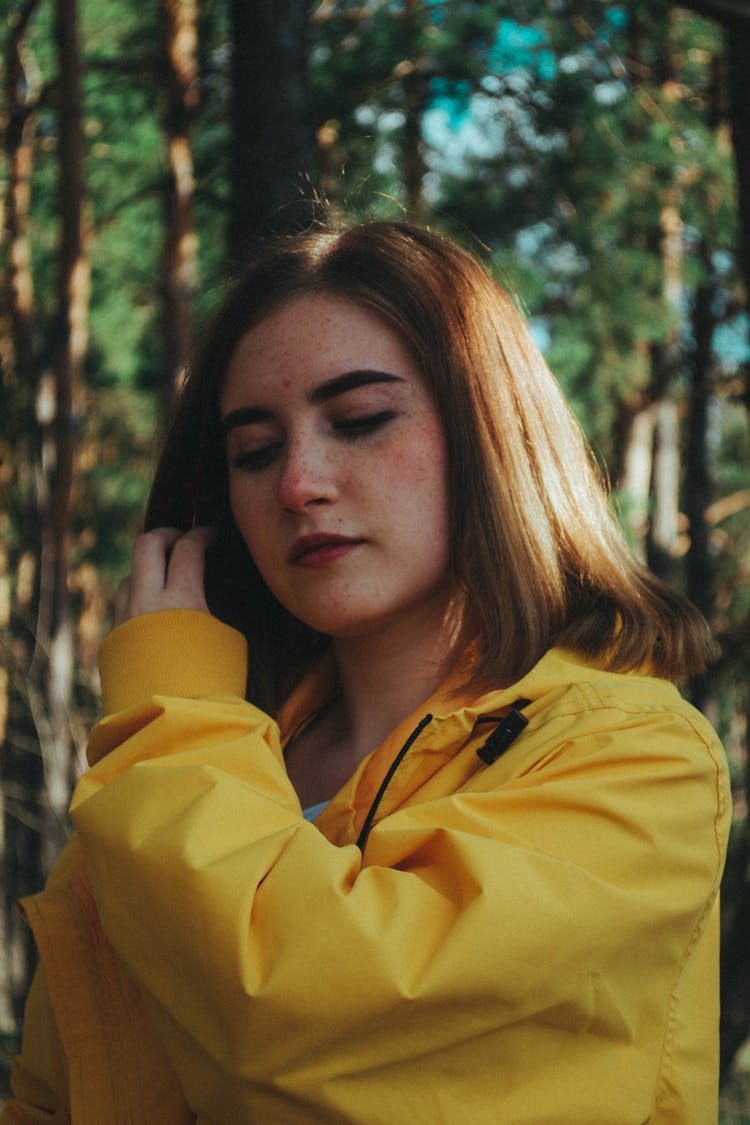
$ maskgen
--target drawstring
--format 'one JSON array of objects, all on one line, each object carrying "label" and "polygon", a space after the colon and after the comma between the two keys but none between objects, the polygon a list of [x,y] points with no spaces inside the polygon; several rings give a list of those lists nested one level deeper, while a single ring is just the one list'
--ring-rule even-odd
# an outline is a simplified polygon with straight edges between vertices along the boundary
[{"label": "drawstring", "polygon": [[[528,719],[521,713],[521,709],[527,706],[530,700],[520,699],[513,704],[509,713],[504,716],[482,716],[476,722],[475,726],[485,723],[496,723],[497,727],[476,753],[487,764],[492,764],[511,744],[521,733],[528,724]],[[407,753],[421,733],[434,717],[428,713],[423,718],[411,734],[396,756],[382,782],[366,816],[362,829],[357,840],[357,846],[363,851],[378,808],[394,775]]]},{"label": "drawstring", "polygon": [[396,756],[384,778],[366,816],[363,826],[357,841],[357,845],[362,852],[364,847],[376,813],[388,786],[400,764],[417,738],[434,717],[428,713],[423,718],[411,734]]}]

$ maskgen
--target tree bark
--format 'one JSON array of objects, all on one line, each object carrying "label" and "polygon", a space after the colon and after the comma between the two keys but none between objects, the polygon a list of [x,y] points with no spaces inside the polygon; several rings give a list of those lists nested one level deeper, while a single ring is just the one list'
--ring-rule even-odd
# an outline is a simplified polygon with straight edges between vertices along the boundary
[{"label": "tree bark", "polygon": [[727,36],[727,49],[729,68],[730,109],[732,121],[733,144],[738,186],[742,265],[746,295],[750,300],[750,64],[750,14],[746,21],[737,23],[729,29]]},{"label": "tree bark", "polygon": [[646,540],[648,532],[651,482],[653,470],[654,438],[654,414],[650,402],[645,401],[629,407],[627,420],[622,428],[624,432],[624,447],[621,458],[622,466],[619,483],[625,510],[624,514],[631,544],[636,555],[642,562],[646,562]]},{"label": "tree bark", "polygon": [[651,486],[651,514],[647,544],[647,562],[651,570],[667,583],[673,579],[673,562],[677,552],[679,520],[679,492],[680,470],[679,427],[677,404],[667,391],[653,406],[655,415],[653,472]]},{"label": "tree bark", "polygon": [[[746,879],[747,860],[750,853],[746,823],[741,844],[741,863],[734,866],[740,873],[742,885],[730,898],[736,909],[721,944],[720,1031],[720,1075],[722,1082],[729,1076],[735,1056],[750,1034],[750,958],[747,953],[750,948],[750,882]],[[750,704],[746,696],[744,707],[745,733],[744,755],[746,763],[750,758]],[[745,770],[745,791],[746,803],[750,808],[750,772]]]},{"label": "tree bark", "polygon": [[2,296],[2,315],[0,412],[10,440],[12,426],[16,431],[0,498],[0,524],[13,548],[2,552],[0,582],[0,747],[0,908],[2,912],[0,939],[4,953],[0,958],[0,1033],[13,1034],[18,1027],[33,960],[33,942],[19,915],[16,902],[18,895],[39,889],[39,827],[35,819],[44,779],[29,708],[27,674],[34,648],[26,612],[34,601],[40,546],[38,519],[29,518],[28,505],[34,503],[31,484],[39,450],[33,410],[37,373],[34,339],[35,304],[28,225],[36,123],[35,105],[39,92],[34,76],[24,65],[24,40],[39,0],[29,0],[14,13],[6,42],[4,90],[7,110],[5,137],[7,177],[4,236],[7,266]]},{"label": "tree bark", "polygon": [[668,190],[660,216],[661,229],[662,291],[665,305],[675,321],[666,341],[652,347],[651,395],[655,417],[654,434],[654,461],[651,488],[651,515],[647,540],[647,563],[654,573],[668,583],[672,580],[673,564],[677,551],[679,522],[680,466],[680,440],[678,410],[672,391],[674,376],[683,359],[678,329],[684,290],[684,253],[682,239],[683,224],[677,204],[677,191]]},{"label": "tree bark", "polygon": [[9,172],[6,206],[7,276],[7,305],[11,329],[12,355],[3,357],[4,378],[10,379],[15,371],[14,392],[33,385],[34,359],[32,328],[34,291],[28,231],[28,226],[33,160],[33,142],[37,119],[30,106],[36,91],[23,66],[22,47],[25,32],[38,4],[38,0],[28,0],[10,30],[6,49],[5,86],[8,121],[5,146]]},{"label": "tree bark", "polygon": [[424,144],[422,134],[423,118],[427,103],[429,79],[426,72],[426,61],[422,46],[425,12],[422,0],[405,0],[405,18],[410,57],[403,62],[404,73],[402,80],[404,99],[404,121],[401,144],[401,165],[403,172],[405,200],[409,215],[413,220],[418,221],[425,218],[425,204],[423,192],[423,184],[425,173]]},{"label": "tree bark", "polygon": [[258,238],[269,233],[292,231],[307,226],[317,213],[314,188],[309,180],[314,142],[308,79],[308,34],[311,0],[257,0],[252,5],[243,0],[231,0],[233,51],[231,113],[232,137],[231,204],[228,236],[230,257],[239,263]]},{"label": "tree bark", "polygon": [[[750,6],[746,0],[690,0],[690,7],[699,13],[720,23],[725,29],[728,70],[729,109],[738,192],[738,209],[740,228],[740,246],[739,251],[746,301],[750,301],[750,68],[747,63],[750,56]],[[750,379],[745,379],[744,404],[750,411]]]},{"label": "tree bark", "polygon": [[[690,543],[686,559],[687,595],[711,623],[715,613],[714,568],[712,564],[707,514],[713,497],[708,451],[709,405],[712,391],[711,383],[712,342],[715,324],[712,308],[715,292],[709,279],[696,290],[692,318],[693,346],[688,365],[690,378],[690,408],[686,457],[685,503],[689,524]],[[704,713],[709,703],[709,678],[704,675],[695,678],[691,685],[691,700]],[[710,270],[710,255],[704,247],[703,257],[707,275]]]},{"label": "tree bark", "polygon": [[168,157],[168,171],[165,188],[165,238],[163,272],[162,320],[164,357],[161,388],[162,417],[167,418],[183,377],[190,344],[193,301],[196,289],[198,240],[194,219],[195,184],[190,136],[199,100],[197,51],[198,39],[198,8],[196,0],[163,0],[163,36],[166,83],[164,123]]},{"label": "tree bark", "polygon": [[[689,528],[689,546],[686,559],[687,594],[712,625],[715,621],[716,577],[711,548],[710,523],[714,494],[709,452],[710,405],[714,394],[713,379],[713,341],[717,325],[716,308],[718,285],[714,274],[710,236],[706,235],[701,240],[698,255],[704,278],[695,288],[691,314],[692,343],[687,356],[687,371],[690,389],[685,482],[685,502]],[[689,685],[691,701],[717,726],[719,720],[717,693],[715,687],[715,668],[695,677]],[[714,68],[715,76],[710,88],[710,99],[706,116],[711,127],[717,131],[722,128],[726,109],[726,82],[727,66],[724,59],[717,59]],[[730,83],[734,64],[729,60]],[[727,59],[730,52],[730,43],[726,42]]]},{"label": "tree bark", "polygon": [[63,827],[74,774],[74,747],[69,718],[74,662],[74,628],[68,587],[77,424],[80,416],[80,382],[87,345],[89,274],[84,225],[84,202],[81,76],[77,0],[55,0],[55,34],[59,80],[58,189],[61,234],[58,254],[57,309],[51,351],[51,370],[44,375],[37,399],[38,421],[43,434],[41,475],[42,541],[39,601],[36,629],[36,646],[30,674],[30,693],[45,766],[45,830],[42,859],[43,869],[48,870],[64,837]]}]

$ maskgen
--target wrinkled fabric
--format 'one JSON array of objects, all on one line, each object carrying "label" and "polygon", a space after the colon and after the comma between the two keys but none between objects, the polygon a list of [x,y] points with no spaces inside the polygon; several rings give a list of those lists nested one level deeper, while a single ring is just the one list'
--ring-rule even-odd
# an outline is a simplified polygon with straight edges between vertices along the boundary
[{"label": "wrinkled fabric", "polygon": [[[518,684],[477,698],[460,698],[448,682],[366,759],[313,825],[305,820],[285,771],[282,746],[335,688],[325,664],[310,674],[275,721],[243,700],[242,637],[203,614],[171,610],[132,620],[111,634],[101,652],[106,715],[91,734],[89,771],[78,784],[71,808],[76,833],[47,889],[24,904],[40,948],[41,967],[27,1026],[5,1122],[63,1122],[115,1122],[284,1123],[383,1122],[631,1125],[716,1122],[718,1057],[718,892],[730,816],[725,758],[713,730],[668,682],[644,675],[612,673],[554,649]],[[476,755],[500,719],[521,698],[528,725],[492,765]],[[396,755],[426,714],[432,715],[385,789],[362,852],[354,843]]]}]

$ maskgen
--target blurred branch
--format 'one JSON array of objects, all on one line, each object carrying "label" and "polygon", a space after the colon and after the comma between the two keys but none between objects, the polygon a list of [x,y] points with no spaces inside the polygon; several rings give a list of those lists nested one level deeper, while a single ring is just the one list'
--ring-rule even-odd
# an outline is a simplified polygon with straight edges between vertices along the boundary
[{"label": "blurred branch", "polygon": [[136,204],[149,199],[158,198],[163,194],[164,186],[164,176],[157,178],[148,182],[136,191],[124,196],[110,207],[101,217],[93,228],[93,233],[98,235],[115,221],[121,212]]},{"label": "blurred branch", "polygon": [[39,4],[39,0],[26,0],[19,9],[8,17],[8,24],[11,30],[11,45],[14,50],[16,45],[23,37],[27,26],[35,11]]},{"label": "blurred branch", "polygon": [[750,27],[750,8],[746,0],[690,0],[684,6],[691,8],[699,14],[715,20],[725,25],[742,23]]}]

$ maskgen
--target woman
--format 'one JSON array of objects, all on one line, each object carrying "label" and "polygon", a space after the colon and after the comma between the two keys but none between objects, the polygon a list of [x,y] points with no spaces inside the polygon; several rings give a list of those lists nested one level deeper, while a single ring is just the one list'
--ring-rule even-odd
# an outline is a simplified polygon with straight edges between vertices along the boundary
[{"label": "woman", "polygon": [[407,224],[378,223],[284,240],[268,249],[225,300],[188,380],[156,474],[147,519],[101,660],[104,718],[91,735],[89,771],[73,795],[74,836],[46,891],[25,903],[43,965],[29,1000],[26,1039],[5,1121],[83,1121],[571,1123],[709,1122],[717,1117],[717,894],[725,853],[729,811],[724,757],[712,731],[669,682],[701,670],[712,652],[707,626],[694,609],[635,562],[624,543],[578,429],[513,303],[474,260],[445,239]]}]

